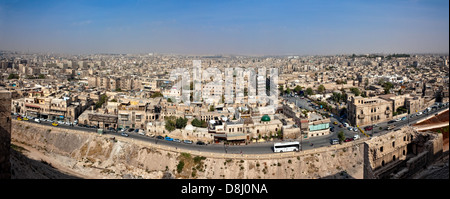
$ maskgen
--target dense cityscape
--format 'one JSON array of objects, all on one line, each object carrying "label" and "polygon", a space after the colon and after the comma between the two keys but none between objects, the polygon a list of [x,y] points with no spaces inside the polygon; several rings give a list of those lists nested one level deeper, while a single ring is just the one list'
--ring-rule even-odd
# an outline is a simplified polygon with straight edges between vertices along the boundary
[{"label": "dense cityscape", "polygon": [[[166,53],[138,48],[144,53],[102,53],[117,50],[87,50],[83,53],[71,53],[66,50],[57,51],[16,48],[4,39],[6,45],[0,47],[0,112],[1,140],[5,141],[0,151],[0,178],[25,179],[33,178],[134,179],[347,179],[448,179],[449,62],[448,43],[443,53],[410,53],[416,49],[400,50],[389,49],[380,53],[345,50],[346,53],[276,53],[232,53]],[[215,187],[191,187],[191,183],[175,189],[184,194],[195,193],[204,188],[203,194],[213,195]],[[249,186],[257,192],[273,190],[263,184]],[[88,26],[97,21],[75,22],[71,26]],[[231,189],[246,191],[234,183]],[[0,11],[13,6],[0,4]],[[179,23],[175,19],[168,24]]]}]

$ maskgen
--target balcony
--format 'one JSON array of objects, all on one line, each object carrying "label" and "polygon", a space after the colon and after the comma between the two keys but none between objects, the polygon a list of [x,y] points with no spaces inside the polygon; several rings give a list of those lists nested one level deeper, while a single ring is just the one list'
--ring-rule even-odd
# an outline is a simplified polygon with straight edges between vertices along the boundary
[{"label": "balcony", "polygon": [[386,115],[390,115],[391,114],[391,110],[386,110],[385,113]]}]

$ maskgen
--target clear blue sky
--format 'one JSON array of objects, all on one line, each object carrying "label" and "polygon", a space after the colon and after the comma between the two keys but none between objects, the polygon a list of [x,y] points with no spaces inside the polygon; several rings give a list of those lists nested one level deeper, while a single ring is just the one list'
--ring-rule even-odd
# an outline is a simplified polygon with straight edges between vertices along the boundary
[{"label": "clear blue sky", "polygon": [[241,0],[219,1],[207,0],[199,1],[171,0],[151,1],[137,0],[133,1],[93,0],[38,0],[0,0],[0,50],[11,50],[72,53],[145,53],[151,52],[189,54],[240,54],[259,55],[268,54],[277,55],[295,54],[302,55],[368,53],[449,53],[449,0],[377,0],[345,1],[325,0],[289,1]]}]

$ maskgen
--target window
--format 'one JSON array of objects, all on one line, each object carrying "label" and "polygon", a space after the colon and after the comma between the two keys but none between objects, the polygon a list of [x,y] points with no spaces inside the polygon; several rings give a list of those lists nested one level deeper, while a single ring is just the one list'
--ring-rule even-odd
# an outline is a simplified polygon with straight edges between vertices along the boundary
[{"label": "window", "polygon": [[395,141],[392,142],[392,147],[395,147]]},{"label": "window", "polygon": [[380,147],[380,152],[383,152],[383,147]]},{"label": "window", "polygon": [[396,160],[396,156],[394,154],[393,159],[394,162]]}]

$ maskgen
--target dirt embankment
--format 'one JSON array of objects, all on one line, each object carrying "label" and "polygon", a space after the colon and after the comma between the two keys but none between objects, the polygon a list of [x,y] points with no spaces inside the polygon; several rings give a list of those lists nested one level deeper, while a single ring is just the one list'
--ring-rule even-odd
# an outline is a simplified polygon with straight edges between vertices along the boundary
[{"label": "dirt embankment", "polygon": [[35,160],[43,162],[65,174],[81,178],[185,178],[242,179],[277,179],[294,178],[299,179],[322,178],[363,178],[363,146],[358,144],[339,148],[332,148],[314,153],[300,153],[294,156],[279,158],[240,158],[228,157],[222,154],[198,155],[161,149],[151,144],[133,141],[126,139],[111,140],[108,136],[50,127],[46,127],[36,124],[14,121],[12,131],[12,143],[22,147],[29,151],[23,153]]}]

